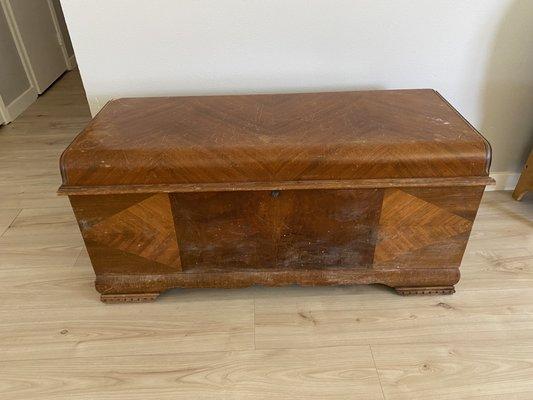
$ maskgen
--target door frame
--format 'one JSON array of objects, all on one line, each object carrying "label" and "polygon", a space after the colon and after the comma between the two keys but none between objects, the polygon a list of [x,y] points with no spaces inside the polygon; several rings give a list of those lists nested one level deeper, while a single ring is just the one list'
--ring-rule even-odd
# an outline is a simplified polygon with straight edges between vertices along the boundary
[{"label": "door frame", "polygon": [[53,4],[51,0],[47,0],[48,5],[52,16],[52,20],[61,49],[64,58],[67,66],[67,70],[72,70],[77,66],[75,57],[74,55],[70,57],[68,55],[67,48],[66,50],[65,40],[61,31],[58,17]]}]

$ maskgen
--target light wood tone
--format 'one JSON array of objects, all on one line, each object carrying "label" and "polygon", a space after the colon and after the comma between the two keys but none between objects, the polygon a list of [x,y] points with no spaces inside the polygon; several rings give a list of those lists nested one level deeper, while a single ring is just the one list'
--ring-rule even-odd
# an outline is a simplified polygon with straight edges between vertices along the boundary
[{"label": "light wood tone", "polygon": [[79,231],[71,210],[65,208],[45,208],[23,209],[15,220],[2,236],[0,242],[0,266],[1,270],[12,269],[18,269],[28,267],[32,268],[38,265],[42,268],[60,266],[71,266],[83,247],[83,243],[79,235]]},{"label": "light wood tone", "polygon": [[366,290],[358,288],[346,294],[336,295],[310,293],[306,296],[290,298],[281,295],[255,299],[255,322],[256,348],[305,348],[309,346],[342,346],[362,343],[377,344],[428,343],[454,341],[488,340],[499,339],[517,343],[523,339],[533,339],[533,304],[531,300],[531,290],[487,291],[467,291],[450,296],[421,297],[407,297],[398,302],[387,288]]},{"label": "light wood tone", "polygon": [[523,340],[518,342],[511,342],[504,345],[500,341],[479,343],[457,343],[453,342],[434,344],[382,345],[372,347],[374,358],[380,373],[380,379],[386,399],[421,399],[511,399],[533,399],[533,340]]},{"label": "light wood tone", "polygon": [[162,307],[155,303],[122,304],[109,306],[98,303],[93,306],[71,310],[67,303],[45,311],[41,308],[26,309],[18,314],[8,310],[0,310],[0,318],[2,325],[0,332],[0,350],[2,361],[30,359],[51,359],[60,354],[67,358],[92,357],[96,355],[117,356],[144,355],[240,350],[250,350],[254,349],[253,336],[253,296],[248,299],[228,299],[212,301],[194,302],[185,301],[179,304],[168,302]]},{"label": "light wood tone", "polygon": [[58,198],[56,194],[57,187],[61,184],[61,179],[57,171],[59,157],[62,151],[90,119],[89,109],[83,93],[83,88],[77,72],[67,74],[26,110],[22,115],[9,125],[0,127],[0,209],[25,208],[60,207],[65,208],[70,206],[67,198]]},{"label": "light wood tone", "polygon": [[148,356],[92,358],[71,358],[67,360],[44,360],[38,365],[31,360],[11,362],[5,366],[0,377],[0,386],[12,389],[10,400],[22,399],[26,400],[49,398],[60,400],[89,399],[121,399],[128,400],[143,399],[289,399],[316,400],[341,399],[379,400],[383,399],[370,350],[367,345],[347,348],[226,352],[188,353]]},{"label": "light wood tone", "polygon": [[164,293],[156,303],[105,306],[94,294],[93,273],[68,201],[54,194],[58,184],[57,160],[61,151],[90,118],[77,73],[71,71],[13,123],[0,129],[0,233],[0,326],[0,398],[13,399],[252,399],[524,399],[533,399],[533,199],[513,202],[510,192],[489,192],[484,196],[461,267],[462,278],[454,296],[399,297],[383,286],[250,288],[237,290],[205,289],[174,290]]}]

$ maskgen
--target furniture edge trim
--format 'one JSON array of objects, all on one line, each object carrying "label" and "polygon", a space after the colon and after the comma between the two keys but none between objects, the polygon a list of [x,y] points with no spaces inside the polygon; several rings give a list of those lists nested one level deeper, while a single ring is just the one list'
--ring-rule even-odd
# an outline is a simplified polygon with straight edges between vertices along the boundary
[{"label": "furniture edge trim", "polygon": [[481,132],[477,129],[450,103],[441,93],[436,90],[434,90],[437,95],[447,104],[449,108],[457,114],[472,130],[477,133],[482,140],[485,148],[485,156],[486,160],[485,167],[485,173],[489,174],[492,161],[492,147],[490,143]]},{"label": "furniture edge trim", "polygon": [[243,288],[257,285],[266,287],[296,285],[303,286],[319,286],[367,284],[380,284],[395,288],[425,288],[449,288],[458,283],[460,279],[460,267],[430,268],[410,268],[406,269],[390,268],[363,268],[350,270],[339,268],[330,269],[272,270],[235,271],[221,272],[192,272],[148,275],[110,273],[96,274],[95,285],[96,291],[103,295],[109,296],[114,295],[136,295],[150,293],[161,293],[171,289],[182,288]]},{"label": "furniture edge trim", "polygon": [[117,303],[136,303],[153,302],[159,297],[160,293],[140,293],[136,294],[101,294],[100,297],[101,302],[110,304]]},{"label": "furniture edge trim", "polygon": [[455,289],[453,285],[449,286],[441,286],[409,287],[396,287],[394,288],[399,295],[406,296],[434,295],[450,295],[455,293]]},{"label": "furniture edge trim", "polygon": [[160,184],[133,185],[83,186],[61,185],[58,190],[58,195],[88,195],[111,194],[158,193],[197,192],[246,191],[281,190],[312,189],[361,189],[407,187],[443,187],[466,186],[480,186],[493,185],[496,181],[488,176],[476,176],[470,177],[424,178],[401,178],[379,179],[339,180],[319,180],[272,182],[240,182],[234,183]]}]

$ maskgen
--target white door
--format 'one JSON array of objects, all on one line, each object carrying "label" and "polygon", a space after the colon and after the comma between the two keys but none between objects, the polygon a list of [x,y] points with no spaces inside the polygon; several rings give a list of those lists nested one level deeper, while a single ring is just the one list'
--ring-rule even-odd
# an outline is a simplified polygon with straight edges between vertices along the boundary
[{"label": "white door", "polygon": [[11,122],[37,98],[37,93],[29,77],[29,69],[25,65],[19,51],[20,47],[14,37],[14,30],[12,20],[7,18],[4,3],[0,0],[0,125]]},{"label": "white door", "polygon": [[51,5],[48,0],[7,0],[6,2],[9,9],[15,22],[17,33],[22,46],[22,51],[30,70],[30,76],[39,94],[44,92],[53,82],[67,70],[67,65],[58,36],[52,13]]}]

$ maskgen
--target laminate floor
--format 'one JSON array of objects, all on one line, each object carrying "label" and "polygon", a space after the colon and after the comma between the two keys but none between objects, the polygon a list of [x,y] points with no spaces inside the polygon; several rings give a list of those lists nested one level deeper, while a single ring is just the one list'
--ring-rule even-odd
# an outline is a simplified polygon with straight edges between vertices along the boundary
[{"label": "laminate floor", "polygon": [[16,121],[0,129],[0,399],[330,399],[533,399],[533,198],[529,196],[521,203],[513,201],[509,192],[486,192],[462,266],[462,279],[454,296],[400,297],[383,286],[253,288],[234,290],[175,290],[165,293],[156,303],[104,305],[93,288],[93,273],[67,199],[54,194],[60,183],[58,159],[61,152],[90,118],[79,75],[75,70],[66,74]]}]

